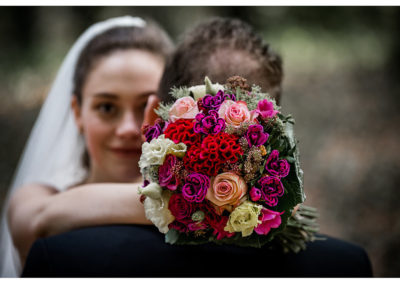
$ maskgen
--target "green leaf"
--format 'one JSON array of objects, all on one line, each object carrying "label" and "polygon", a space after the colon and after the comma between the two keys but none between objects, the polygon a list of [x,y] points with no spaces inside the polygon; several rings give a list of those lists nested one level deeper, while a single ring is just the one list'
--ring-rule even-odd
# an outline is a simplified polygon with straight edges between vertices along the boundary
[{"label": "green leaf", "polygon": [[171,108],[173,104],[174,103],[160,103],[158,109],[155,109],[154,111],[159,117],[165,121],[168,121],[169,117],[169,111]]},{"label": "green leaf", "polygon": [[173,87],[169,93],[172,97],[176,99],[176,100],[181,98],[183,97],[187,97],[192,96],[193,98],[192,92],[186,87],[182,87],[176,88],[178,87]]},{"label": "green leaf", "polygon": [[213,94],[213,88],[211,80],[206,76],[205,78],[206,94]]},{"label": "green leaf", "polygon": [[171,244],[175,244],[179,238],[180,233],[176,230],[174,229],[170,229],[165,235],[165,242]]}]

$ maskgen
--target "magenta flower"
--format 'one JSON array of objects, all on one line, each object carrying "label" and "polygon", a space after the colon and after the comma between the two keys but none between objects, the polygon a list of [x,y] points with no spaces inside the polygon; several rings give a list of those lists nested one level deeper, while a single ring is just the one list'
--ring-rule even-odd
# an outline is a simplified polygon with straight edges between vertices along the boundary
[{"label": "magenta flower", "polygon": [[200,113],[196,115],[196,122],[194,126],[194,131],[197,133],[207,134],[205,135],[211,134],[215,135],[224,130],[225,128],[225,120],[221,118],[219,118],[218,112],[214,110],[208,111],[208,115],[203,114],[205,113]]},{"label": "magenta flower", "polygon": [[284,188],[279,178],[271,176],[267,176],[262,178],[257,182],[260,184],[261,188],[262,197],[264,200],[265,204],[271,207],[277,206],[278,202],[278,197],[279,197],[283,196],[284,192]]},{"label": "magenta flower", "polygon": [[255,124],[257,125],[250,125],[245,135],[246,138],[248,142],[249,147],[255,146],[257,147],[263,145],[267,140],[269,136],[269,134],[263,132],[263,128],[261,125]]},{"label": "magenta flower", "polygon": [[159,167],[158,172],[158,177],[160,186],[164,186],[171,190],[176,190],[179,184],[179,178],[175,175],[174,170],[175,165],[177,164],[177,159],[175,155],[170,154],[166,156],[166,157],[163,164]]},{"label": "magenta flower", "polygon": [[271,118],[275,116],[278,112],[279,111],[274,110],[274,106],[272,102],[271,102],[266,99],[259,101],[258,105],[257,106],[257,111],[262,117],[263,118]]},{"label": "magenta flower", "polygon": [[284,159],[279,160],[279,151],[275,150],[273,150],[269,156],[266,163],[265,168],[268,173],[274,176],[282,178],[287,176],[288,175],[290,170],[290,166],[288,162]]},{"label": "magenta flower", "polygon": [[277,228],[280,226],[281,222],[281,215],[285,212],[278,212],[263,208],[259,217],[259,220],[263,222],[253,229],[257,234],[262,235],[266,235],[270,232],[271,228]]},{"label": "magenta flower", "polygon": [[190,202],[195,202],[199,203],[203,201],[207,193],[208,189],[210,186],[210,181],[209,177],[203,174],[197,173],[192,173],[187,176],[185,180],[185,184],[182,189],[182,194],[185,199]]},{"label": "magenta flower", "polygon": [[255,202],[259,200],[262,196],[262,193],[260,189],[255,187],[252,187],[249,193],[250,197],[251,200]]}]

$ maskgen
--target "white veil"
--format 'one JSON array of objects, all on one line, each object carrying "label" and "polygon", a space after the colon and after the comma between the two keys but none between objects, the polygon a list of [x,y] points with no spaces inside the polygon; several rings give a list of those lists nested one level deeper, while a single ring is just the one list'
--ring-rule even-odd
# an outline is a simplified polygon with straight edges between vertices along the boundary
[{"label": "white veil", "polygon": [[74,122],[70,105],[73,85],[73,75],[76,62],[82,50],[92,38],[109,29],[119,26],[129,26],[144,27],[146,23],[140,18],[124,16],[97,23],[88,28],[79,38],[72,47],[63,62],[45,102],[42,107],[37,120],[32,130],[20,161],[3,207],[0,237],[0,277],[16,277],[20,275],[22,269],[18,254],[12,242],[6,219],[6,213],[9,199],[14,190],[24,184],[35,182],[51,185],[61,191],[65,190],[69,186],[82,180],[87,173],[81,165],[81,157],[84,150],[84,142]]}]

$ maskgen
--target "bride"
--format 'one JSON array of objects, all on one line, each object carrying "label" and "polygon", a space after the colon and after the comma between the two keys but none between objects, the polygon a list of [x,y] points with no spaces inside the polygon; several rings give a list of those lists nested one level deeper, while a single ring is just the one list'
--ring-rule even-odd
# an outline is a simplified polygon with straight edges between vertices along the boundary
[{"label": "bride", "polygon": [[172,42],[163,30],[154,24],[147,23],[141,19],[127,16],[107,20],[94,25],[84,32],[70,50],[63,63],[31,133],[8,195],[2,218],[0,253],[0,275],[4,277],[14,277],[19,275],[31,246],[37,238],[49,236],[85,226],[123,223],[150,224],[144,215],[144,211],[136,189],[141,180],[138,163],[141,152],[141,128],[144,116],[151,117],[158,101],[155,96],[166,60],[173,48]]}]

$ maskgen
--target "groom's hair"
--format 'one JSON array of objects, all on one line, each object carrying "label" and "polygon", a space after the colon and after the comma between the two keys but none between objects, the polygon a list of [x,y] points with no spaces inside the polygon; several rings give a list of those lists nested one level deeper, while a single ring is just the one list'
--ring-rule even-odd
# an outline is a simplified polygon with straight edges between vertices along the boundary
[{"label": "groom's hair", "polygon": [[237,75],[246,78],[249,85],[255,84],[260,86],[262,90],[269,93],[279,104],[281,91],[281,85],[283,74],[281,57],[272,51],[267,43],[255,32],[251,26],[240,20],[227,18],[214,18],[199,24],[185,34],[171,57],[167,63],[160,83],[158,95],[163,102],[171,100],[169,92],[173,86],[177,87],[204,84],[204,79],[207,75],[212,82],[224,84],[229,77]]}]

